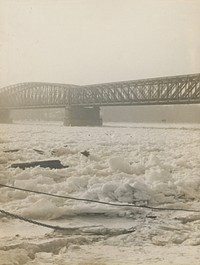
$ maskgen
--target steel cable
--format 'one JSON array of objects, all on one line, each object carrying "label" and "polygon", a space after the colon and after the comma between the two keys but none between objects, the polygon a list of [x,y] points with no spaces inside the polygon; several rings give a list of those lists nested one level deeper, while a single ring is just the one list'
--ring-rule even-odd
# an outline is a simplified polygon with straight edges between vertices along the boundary
[{"label": "steel cable", "polygon": [[66,230],[70,228],[61,227],[59,226],[55,226],[43,223],[30,219],[20,216],[16,214],[11,213],[0,209],[0,213],[2,213],[4,215],[17,219],[27,222],[37,225],[53,229],[58,230]]},{"label": "steel cable", "polygon": [[[67,196],[53,194],[44,192],[27,189],[17,187],[13,186],[6,185],[4,184],[0,184],[0,186],[16,190],[38,194],[54,197],[73,200],[80,201],[102,204],[111,206],[124,207],[144,208],[157,211],[178,211],[191,212],[195,212],[200,213],[200,210],[189,209],[177,208],[164,208],[156,207],[145,205],[130,204],[114,203],[107,202],[89,199],[79,198]],[[137,200],[136,202],[138,202]]]}]

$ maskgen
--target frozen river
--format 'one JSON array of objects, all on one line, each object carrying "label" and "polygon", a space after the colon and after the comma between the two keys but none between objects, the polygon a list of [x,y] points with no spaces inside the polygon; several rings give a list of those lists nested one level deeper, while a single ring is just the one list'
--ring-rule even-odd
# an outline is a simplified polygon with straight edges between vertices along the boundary
[{"label": "frozen river", "polygon": [[[67,229],[59,230],[45,227],[10,217],[3,212],[0,216],[0,265],[23,264],[52,265],[77,264],[86,265],[133,264],[174,264],[178,265],[187,264],[200,264],[200,131],[200,125],[152,124],[125,124],[109,123],[102,127],[65,127],[58,123],[19,123],[15,124],[0,124],[0,184],[23,189],[42,192],[46,194],[39,194],[1,186],[0,201],[0,210],[48,225],[57,226]],[[37,167],[22,169],[9,167],[14,163],[28,162],[57,159],[67,168],[59,169],[53,169]],[[107,204],[55,197],[62,196],[103,202]],[[155,210],[150,208],[161,208],[166,210]],[[86,155],[81,153],[86,151]]]}]

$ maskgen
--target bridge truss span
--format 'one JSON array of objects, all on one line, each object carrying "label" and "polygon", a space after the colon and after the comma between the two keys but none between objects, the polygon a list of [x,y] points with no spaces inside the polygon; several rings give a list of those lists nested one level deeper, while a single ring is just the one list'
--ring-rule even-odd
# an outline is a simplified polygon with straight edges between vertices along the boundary
[{"label": "bridge truss span", "polygon": [[34,82],[28,83],[22,83],[3,88],[2,91],[0,89],[0,109],[26,109],[31,108],[29,109],[36,108],[61,108],[65,106],[70,103],[71,90],[76,88],[77,86],[73,85],[61,84],[54,83]]},{"label": "bridge truss span", "polygon": [[104,106],[127,105],[177,104],[192,103],[200,103],[200,74],[195,74],[191,75],[186,75],[170,77],[156,78],[120,82],[116,82],[81,86],[54,83],[34,82],[18,84],[3,88],[0,91],[0,109],[46,108],[56,108],[68,106]]},{"label": "bridge truss span", "polygon": [[156,78],[128,81],[106,83],[80,86],[67,84],[36,82],[22,83],[13,85],[0,89],[0,122],[9,121],[9,111],[15,109],[53,108],[65,108],[65,124],[68,125],[98,125],[102,123],[99,108],[102,106],[120,106],[155,105],[184,104],[200,104],[200,74],[192,74],[186,75]]},{"label": "bridge truss span", "polygon": [[74,105],[93,105],[104,106],[127,105],[148,105],[171,104],[175,104],[200,103],[200,73],[195,75],[191,75],[171,77],[150,79],[122,82],[118,82],[85,86],[80,88],[79,97],[74,97],[72,101]]}]

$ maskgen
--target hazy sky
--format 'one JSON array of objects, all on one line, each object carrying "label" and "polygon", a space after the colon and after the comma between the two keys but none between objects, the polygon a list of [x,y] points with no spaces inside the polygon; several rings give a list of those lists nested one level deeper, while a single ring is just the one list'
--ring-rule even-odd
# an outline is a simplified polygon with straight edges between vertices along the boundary
[{"label": "hazy sky", "polygon": [[135,79],[200,72],[200,0],[0,0],[0,87],[20,82],[35,81],[81,84],[85,84]]}]

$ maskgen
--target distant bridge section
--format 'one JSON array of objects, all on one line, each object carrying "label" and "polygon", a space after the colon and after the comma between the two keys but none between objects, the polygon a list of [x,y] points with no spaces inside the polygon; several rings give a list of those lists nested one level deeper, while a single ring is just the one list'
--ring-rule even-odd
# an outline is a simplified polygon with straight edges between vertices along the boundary
[{"label": "distant bridge section", "polygon": [[67,106],[65,105],[70,105],[70,91],[78,87],[74,85],[60,84],[55,83],[33,82],[28,83],[22,83],[14,85],[9,86],[1,89],[0,92],[0,109],[23,109],[46,108],[61,108]]},{"label": "distant bridge section", "polygon": [[191,104],[200,103],[200,74],[194,74],[190,75],[186,75],[146,79],[98,84],[82,86],[52,83],[37,82],[17,84],[0,89],[0,121],[4,119],[1,116],[6,116],[9,110],[16,109],[51,108],[65,108],[66,112],[65,125],[97,125],[101,124],[101,121],[99,113],[99,107],[103,106],[154,105],[183,104]]}]

